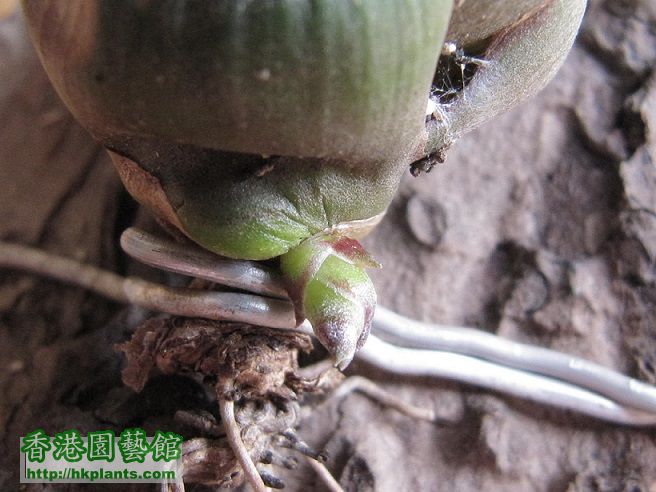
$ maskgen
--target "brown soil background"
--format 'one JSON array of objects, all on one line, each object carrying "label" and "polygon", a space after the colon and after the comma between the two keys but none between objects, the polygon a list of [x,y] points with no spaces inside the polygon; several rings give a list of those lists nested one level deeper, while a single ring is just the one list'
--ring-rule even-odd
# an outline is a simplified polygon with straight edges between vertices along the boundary
[{"label": "brown soil background", "polygon": [[[656,4],[651,0],[592,0],[578,42],[556,79],[536,98],[460,140],[450,152],[447,163],[416,179],[407,176],[384,222],[364,243],[385,267],[373,274],[382,305],[422,320],[475,326],[510,338],[579,355],[656,384]],[[652,429],[628,429],[452,382],[396,378],[356,363],[348,372],[366,374],[411,403],[433,408],[441,415],[459,421],[452,426],[437,426],[412,420],[357,394],[309,409],[299,433],[314,446],[330,451],[329,467],[348,491],[656,491],[656,432]],[[198,388],[179,378],[157,378],[138,396],[120,384],[121,359],[111,345],[126,338],[144,313],[137,309],[120,307],[85,291],[17,272],[1,271],[0,276],[0,490],[18,490],[18,437],[40,426],[51,433],[70,428],[85,432],[136,423],[150,429],[166,425],[175,409],[187,406],[198,397]],[[26,38],[20,15],[2,14],[0,34],[0,237],[100,265],[117,272],[153,276],[153,272],[129,262],[118,249],[117,235],[129,224],[146,221],[122,188],[104,152],[76,124],[51,89]],[[324,490],[311,471],[303,467],[286,478],[288,490]],[[30,486],[23,490],[155,490],[150,486],[98,485]]]}]

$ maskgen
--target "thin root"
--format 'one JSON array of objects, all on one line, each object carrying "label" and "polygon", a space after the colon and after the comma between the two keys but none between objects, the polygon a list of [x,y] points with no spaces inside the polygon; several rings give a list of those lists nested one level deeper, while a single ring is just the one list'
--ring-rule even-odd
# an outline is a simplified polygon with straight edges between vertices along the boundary
[{"label": "thin root", "polygon": [[319,462],[324,462],[328,460],[326,455],[315,450],[298,438],[298,437],[292,430],[288,430],[281,434],[286,440],[283,445],[297,451],[303,455]]},{"label": "thin root", "polygon": [[241,438],[239,427],[235,419],[234,408],[234,402],[223,399],[218,400],[220,413],[226,433],[227,440],[242,468],[248,482],[255,492],[267,492],[267,488],[264,483]]},{"label": "thin root", "polygon": [[346,379],[334,392],[331,397],[342,399],[352,392],[356,391],[360,392],[384,406],[391,408],[405,415],[415,419],[433,422],[439,420],[434,411],[430,409],[415,406],[403,401],[391,393],[382,388],[369,379],[359,376],[353,376]]},{"label": "thin root", "polygon": [[262,479],[266,486],[275,489],[282,489],[286,486],[283,481],[270,473],[264,470],[260,470],[259,473]]},{"label": "thin root", "polygon": [[174,414],[174,419],[178,422],[193,428],[203,433],[212,437],[223,437],[225,434],[223,427],[217,423],[212,415],[208,412],[202,411],[196,412],[184,410],[179,410]]},{"label": "thin root", "polygon": [[330,492],[344,492],[344,490],[323,463],[317,461],[306,456],[306,460],[316,473]]}]

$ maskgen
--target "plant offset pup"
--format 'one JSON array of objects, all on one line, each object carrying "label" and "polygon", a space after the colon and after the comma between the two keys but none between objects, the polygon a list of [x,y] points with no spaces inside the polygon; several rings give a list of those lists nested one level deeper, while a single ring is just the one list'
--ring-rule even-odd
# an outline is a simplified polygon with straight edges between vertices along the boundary
[{"label": "plant offset pup", "polygon": [[[300,319],[307,318],[339,367],[344,368],[367,337],[376,301],[375,290],[364,269],[378,265],[356,241],[378,223],[394,195],[403,172],[414,163],[424,163],[426,170],[459,135],[536,92],[551,78],[571,46],[585,7],[585,0],[459,0],[454,8],[452,0],[237,0],[145,2],[138,0],[24,0],[24,7],[41,59],[57,91],[76,117],[108,150],[128,191],[163,220],[211,252],[237,259],[266,260],[277,257]],[[430,117],[426,119],[426,104],[432,83],[440,85],[455,66],[461,69],[460,85],[448,99],[434,101]],[[446,69],[435,71],[441,52]]]}]

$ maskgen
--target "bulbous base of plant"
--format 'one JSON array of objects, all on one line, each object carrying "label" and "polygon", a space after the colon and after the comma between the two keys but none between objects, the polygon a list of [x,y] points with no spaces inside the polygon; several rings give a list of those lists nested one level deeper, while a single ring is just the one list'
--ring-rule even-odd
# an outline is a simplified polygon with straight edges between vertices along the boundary
[{"label": "bulbous base of plant", "polygon": [[423,148],[423,142],[416,142],[386,161],[365,163],[349,162],[322,159],[266,156],[225,152],[147,139],[134,139],[110,146],[112,159],[128,191],[141,203],[202,247],[217,254],[235,259],[266,260],[280,256],[315,234],[325,230],[345,231],[349,236],[360,237],[373,226],[392,200],[404,171],[418,149]]}]

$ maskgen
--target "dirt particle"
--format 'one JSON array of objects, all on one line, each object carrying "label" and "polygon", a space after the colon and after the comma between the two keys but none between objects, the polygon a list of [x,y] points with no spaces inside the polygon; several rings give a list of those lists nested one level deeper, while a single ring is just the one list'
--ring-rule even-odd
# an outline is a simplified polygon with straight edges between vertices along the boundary
[{"label": "dirt particle", "polygon": [[510,300],[506,306],[506,313],[515,316],[520,317],[537,312],[547,304],[549,296],[549,285],[548,281],[543,273],[534,269],[529,269],[518,281],[515,287]]},{"label": "dirt particle", "polygon": [[271,70],[267,68],[263,68],[256,73],[256,77],[260,80],[262,81],[266,81],[270,80],[271,76]]},{"label": "dirt particle", "polygon": [[430,248],[435,248],[441,243],[447,228],[447,213],[440,203],[431,198],[415,194],[408,201],[406,207],[406,219],[410,230],[415,239],[421,244]]},{"label": "dirt particle", "polygon": [[8,364],[6,369],[9,374],[15,374],[19,372],[21,372],[25,369],[25,365],[23,361],[18,359],[15,359]]}]

